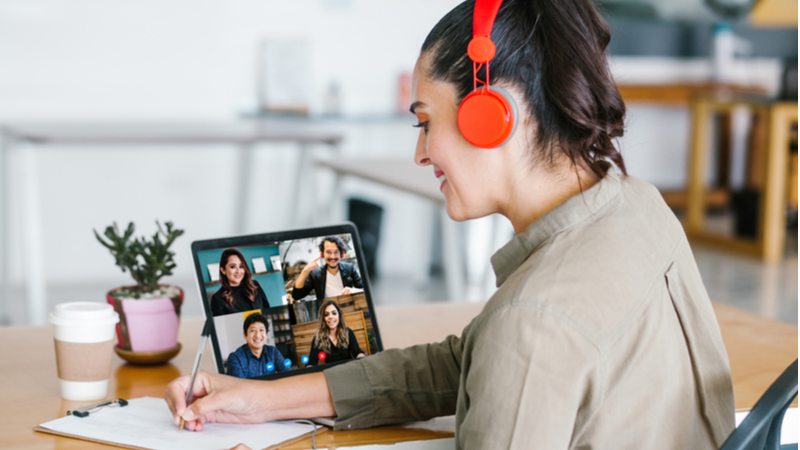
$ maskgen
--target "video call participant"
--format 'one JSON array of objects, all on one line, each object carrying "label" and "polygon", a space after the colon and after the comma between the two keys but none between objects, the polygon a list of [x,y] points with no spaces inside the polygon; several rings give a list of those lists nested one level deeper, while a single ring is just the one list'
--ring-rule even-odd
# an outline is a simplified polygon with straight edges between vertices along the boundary
[{"label": "video call participant", "polygon": [[[244,337],[247,342],[230,354],[227,360],[227,374],[239,378],[252,378],[278,372],[284,372],[291,369],[284,366],[284,357],[276,347],[265,344],[269,327],[267,318],[262,313],[249,314],[243,325]],[[273,366],[268,367],[269,363]]]},{"label": "video call participant", "polygon": [[252,279],[250,271],[242,254],[237,249],[225,249],[220,259],[220,280],[221,288],[212,296],[211,303],[212,316],[216,316],[240,312],[245,312],[257,309],[263,310],[270,307],[267,297],[259,283]]},{"label": "video call participant", "polygon": [[[339,237],[333,236],[324,237],[319,246],[321,256],[306,265],[296,280],[292,294],[292,299],[302,299],[313,290],[320,301],[325,298],[346,295],[351,292],[350,288],[363,288],[362,280],[354,264],[339,261],[349,251],[346,245]],[[319,259],[324,259],[324,265],[319,265]]]},{"label": "video call participant", "polygon": [[[716,318],[683,228],[654,186],[627,174],[623,158],[613,141],[624,134],[625,104],[610,73],[605,52],[611,38],[608,25],[589,0],[464,1],[442,18],[425,39],[412,76],[411,106],[420,127],[414,160],[438,179],[449,218],[460,222],[499,213],[508,219],[517,234],[490,258],[499,288],[459,336],[450,336],[441,342],[395,349],[316,372],[266,384],[203,372],[198,377],[207,391],[187,408],[185,402],[190,376],[182,376],[168,386],[166,397],[176,428],[183,416],[190,430],[202,430],[206,421],[249,422],[335,416],[334,430],[364,428],[455,414],[455,449],[718,449],[734,429],[734,399],[729,361]],[[482,91],[475,94],[500,126],[487,130],[481,121],[459,121],[459,107],[475,87],[474,63],[467,55],[473,37],[472,56],[497,48],[489,71],[479,67],[476,75],[507,91],[506,104],[515,101],[516,129],[506,121],[511,111],[497,96]],[[473,35],[475,18],[493,18],[499,6],[489,45],[484,34]],[[478,130],[499,142],[479,146],[466,139]]]},{"label": "video call participant", "polygon": [[364,357],[365,355],[361,350],[354,332],[346,326],[345,319],[338,304],[332,300],[325,300],[319,310],[319,325],[312,341],[309,357],[309,365],[318,365],[321,353],[325,354],[324,363],[330,363]]}]

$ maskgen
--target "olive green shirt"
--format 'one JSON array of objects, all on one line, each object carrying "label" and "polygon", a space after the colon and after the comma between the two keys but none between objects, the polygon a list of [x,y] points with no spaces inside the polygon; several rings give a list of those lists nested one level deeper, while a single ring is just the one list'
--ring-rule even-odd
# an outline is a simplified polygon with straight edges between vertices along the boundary
[{"label": "olive green shirt", "polygon": [[603,179],[583,193],[572,197],[529,226],[491,257],[499,288],[482,311],[464,330],[461,337],[450,336],[443,342],[387,351],[325,371],[338,417],[335,429],[363,428],[456,414],[456,447],[466,449],[717,449],[734,429],[734,403],[729,365],[719,328],[682,227],[654,187],[635,178],[620,176],[611,168]]}]

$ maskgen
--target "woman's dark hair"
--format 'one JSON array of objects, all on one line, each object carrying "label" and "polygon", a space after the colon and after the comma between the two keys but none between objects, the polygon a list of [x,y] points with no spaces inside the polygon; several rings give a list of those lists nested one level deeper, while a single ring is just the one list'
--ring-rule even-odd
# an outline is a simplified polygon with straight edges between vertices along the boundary
[{"label": "woman's dark hair", "polygon": [[348,250],[347,246],[342,239],[337,236],[328,236],[323,238],[319,245],[320,252],[324,252],[324,243],[329,242],[335,244],[338,248],[342,257],[346,254]]},{"label": "woman's dark hair", "polygon": [[[605,51],[610,40],[609,27],[588,0],[505,0],[499,9],[491,36],[497,48],[496,57],[488,64],[492,84],[506,84],[519,90],[525,98],[520,108],[526,108],[536,121],[536,142],[541,148],[548,149],[550,163],[555,162],[558,150],[568,157],[575,166],[579,165],[601,178],[604,173],[602,160],[611,160],[626,174],[623,158],[611,141],[623,135],[625,105],[608,69]],[[441,19],[429,34],[422,46],[422,54],[431,57],[427,75],[433,79],[452,83],[456,86],[459,102],[473,90],[473,64],[467,55],[467,47],[472,37],[474,0],[469,0],[460,4]],[[485,80],[485,67],[478,72],[479,79]]]},{"label": "woman's dark hair", "polygon": [[231,248],[225,250],[222,254],[220,260],[220,280],[222,295],[223,299],[233,307],[234,299],[233,292],[226,274],[222,273],[222,269],[226,267],[228,260],[231,256],[237,256],[242,264],[245,272],[242,282],[240,284],[243,294],[249,301],[254,302],[257,289],[253,281],[246,261],[243,255],[236,249]]}]

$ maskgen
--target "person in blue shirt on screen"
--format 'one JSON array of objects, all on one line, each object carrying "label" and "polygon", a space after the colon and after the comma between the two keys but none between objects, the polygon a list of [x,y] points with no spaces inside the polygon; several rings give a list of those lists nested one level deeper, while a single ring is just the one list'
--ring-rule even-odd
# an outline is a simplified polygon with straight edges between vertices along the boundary
[{"label": "person in blue shirt on screen", "polygon": [[251,314],[245,319],[243,329],[246,342],[230,355],[227,360],[227,374],[239,378],[251,378],[291,370],[284,365],[285,359],[279,350],[274,346],[265,344],[269,325],[265,315],[258,313]]}]

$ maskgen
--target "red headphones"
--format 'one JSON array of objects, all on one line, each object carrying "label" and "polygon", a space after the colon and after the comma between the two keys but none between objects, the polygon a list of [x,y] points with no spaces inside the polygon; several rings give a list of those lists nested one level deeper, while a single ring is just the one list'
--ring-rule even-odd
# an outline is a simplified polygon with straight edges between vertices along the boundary
[{"label": "red headphones", "polygon": [[[509,93],[498,87],[489,85],[489,61],[495,56],[496,48],[491,39],[491,31],[502,0],[476,0],[473,18],[473,37],[468,46],[468,56],[473,62],[473,70],[474,90],[464,98],[459,107],[457,119],[459,130],[468,142],[480,148],[495,148],[507,142],[513,134],[517,125],[518,111],[516,103]],[[482,65],[486,66],[486,78],[485,82],[478,79],[477,74]],[[478,88],[478,82],[483,86]]]}]

